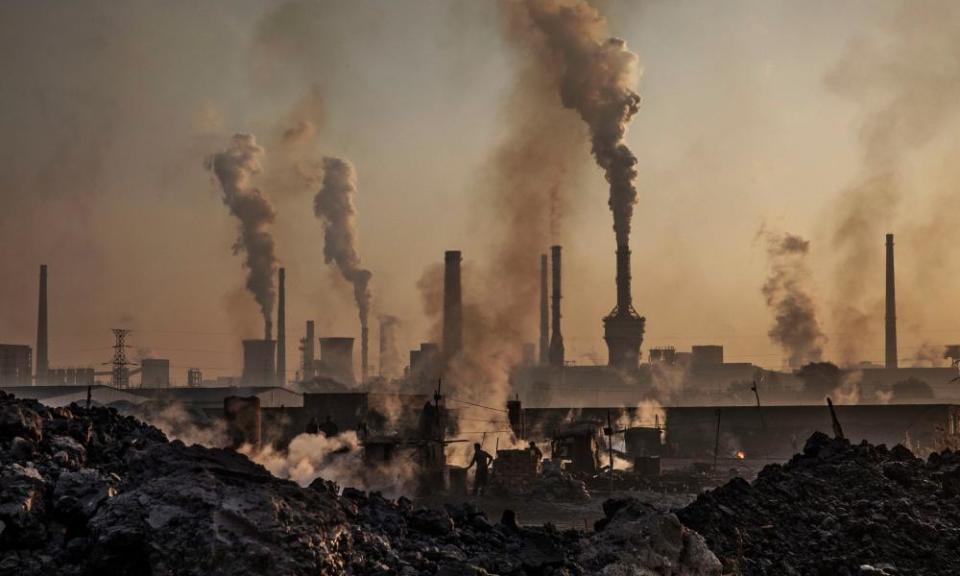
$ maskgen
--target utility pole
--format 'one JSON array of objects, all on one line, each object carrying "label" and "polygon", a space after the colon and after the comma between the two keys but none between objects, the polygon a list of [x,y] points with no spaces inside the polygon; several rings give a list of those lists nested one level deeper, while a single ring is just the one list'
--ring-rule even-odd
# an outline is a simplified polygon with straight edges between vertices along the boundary
[{"label": "utility pole", "polygon": [[719,445],[720,423],[721,409],[717,407],[716,414],[716,422],[715,445],[714,453],[713,466],[714,470],[716,470],[718,457]]},{"label": "utility pole", "polygon": [[115,337],[114,354],[112,361],[112,385],[119,389],[128,387],[128,377],[127,366],[134,364],[127,360],[125,352],[126,345],[125,340],[126,336],[130,334],[130,329],[112,329]]}]

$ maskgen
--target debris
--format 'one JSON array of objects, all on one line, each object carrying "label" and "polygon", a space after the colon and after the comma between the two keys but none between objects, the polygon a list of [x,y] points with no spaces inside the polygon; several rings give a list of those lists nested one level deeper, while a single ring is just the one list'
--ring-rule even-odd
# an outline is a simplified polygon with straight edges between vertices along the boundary
[{"label": "debris", "polygon": [[[802,452],[783,465],[773,464],[764,468],[752,484],[738,478],[715,490],[700,495],[697,500],[677,513],[683,524],[699,532],[720,558],[740,560],[742,574],[825,574],[848,575],[884,573],[938,575],[955,574],[960,561],[960,503],[955,496],[954,482],[960,475],[960,454],[951,452],[935,453],[925,462],[900,445],[890,449],[814,433]],[[738,533],[742,535],[742,553],[738,549]]]}]

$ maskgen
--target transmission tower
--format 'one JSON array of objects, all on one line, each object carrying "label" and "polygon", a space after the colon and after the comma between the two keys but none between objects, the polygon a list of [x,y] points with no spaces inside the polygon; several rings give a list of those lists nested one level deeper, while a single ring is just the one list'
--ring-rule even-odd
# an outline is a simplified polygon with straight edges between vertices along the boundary
[{"label": "transmission tower", "polygon": [[128,329],[112,329],[115,337],[114,352],[112,363],[112,385],[116,388],[128,388],[128,373],[127,366],[134,364],[128,361],[125,352],[126,347],[125,340],[126,336],[132,332]]}]

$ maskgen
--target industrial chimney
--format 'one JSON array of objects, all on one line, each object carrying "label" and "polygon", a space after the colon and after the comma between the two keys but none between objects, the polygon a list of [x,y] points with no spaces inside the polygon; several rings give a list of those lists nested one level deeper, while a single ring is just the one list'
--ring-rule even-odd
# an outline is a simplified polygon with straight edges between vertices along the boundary
[{"label": "industrial chimney", "polygon": [[368,375],[368,338],[369,336],[368,327],[365,323],[361,328],[361,383],[366,382]]},{"label": "industrial chimney", "polygon": [[285,341],[285,268],[281,267],[278,272],[278,299],[277,322],[277,360],[276,364],[277,376],[276,380],[280,386],[284,386],[286,382],[286,371],[285,354],[286,350]]},{"label": "industrial chimney", "polygon": [[616,256],[617,262],[616,284],[617,288],[617,305],[604,320],[605,340],[608,346],[608,364],[612,367],[627,370],[634,370],[638,368],[640,354],[639,350],[642,343],[645,329],[645,318],[639,316],[632,306],[630,260],[630,249],[625,245],[618,245]]},{"label": "industrial chimney", "polygon": [[564,365],[564,344],[561,329],[561,247],[557,245],[551,247],[552,265],[552,331],[549,352],[549,361],[552,366],[561,367]]},{"label": "industrial chimney", "polygon": [[546,254],[541,254],[540,283],[540,331],[539,354],[539,363],[546,366],[549,362],[549,317],[548,294],[548,258]]},{"label": "industrial chimney", "polygon": [[47,377],[49,368],[48,347],[48,326],[47,303],[47,265],[41,265],[40,270],[38,309],[37,339],[36,350],[36,385],[43,385],[47,384]]},{"label": "industrial chimney", "polygon": [[451,359],[458,355],[462,348],[463,340],[461,277],[461,251],[445,251],[444,295],[442,345],[443,365],[445,369]]},{"label": "industrial chimney", "polygon": [[315,325],[313,319],[306,321],[306,334],[305,338],[301,339],[301,368],[303,380],[308,380],[315,376],[315,361],[316,357],[315,334]]},{"label": "industrial chimney", "polygon": [[894,261],[894,234],[886,234],[886,306],[885,329],[885,366],[889,369],[894,369],[898,367],[898,355],[896,321],[896,307]]}]

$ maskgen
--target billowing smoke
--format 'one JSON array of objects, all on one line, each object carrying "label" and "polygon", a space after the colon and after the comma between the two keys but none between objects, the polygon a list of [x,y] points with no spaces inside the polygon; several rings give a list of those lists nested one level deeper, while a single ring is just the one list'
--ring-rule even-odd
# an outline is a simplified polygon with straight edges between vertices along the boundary
[{"label": "billowing smoke", "polygon": [[300,434],[293,439],[285,450],[276,450],[269,446],[258,449],[246,444],[238,450],[252,460],[262,465],[276,477],[292,480],[303,486],[307,486],[317,478],[336,482],[340,487],[351,487],[382,492],[386,497],[412,496],[415,492],[418,470],[415,458],[396,458],[388,464],[371,464],[363,460],[363,448],[356,433],[351,430],[328,438],[321,434]]},{"label": "billowing smoke", "polygon": [[820,362],[822,355],[822,348],[825,338],[816,317],[816,312],[809,285],[810,274],[805,261],[809,250],[809,242],[801,237],[787,233],[782,234],[767,232],[766,236],[769,274],[762,288],[762,294],[774,317],[774,322],[768,333],[772,341],[781,347],[787,357],[788,366],[795,369],[810,362]]},{"label": "billowing smoke", "polygon": [[363,340],[362,345],[363,350],[367,349],[366,339],[371,297],[369,285],[372,275],[370,271],[362,268],[358,245],[358,236],[354,198],[357,191],[356,174],[353,165],[345,159],[326,157],[323,161],[323,177],[320,189],[314,199],[314,211],[316,216],[323,221],[325,230],[324,239],[324,259],[327,264],[334,264],[348,282],[352,284],[359,315]]},{"label": "billowing smoke", "polygon": [[[898,213],[899,202],[909,185],[910,157],[953,128],[951,124],[960,107],[960,6],[955,2],[905,2],[885,23],[882,36],[862,38],[852,44],[839,63],[826,77],[827,86],[866,112],[860,123],[861,167],[859,177],[841,194],[832,240],[833,247],[838,256],[835,272],[837,306],[833,312],[842,360],[850,362],[860,361],[871,325],[867,317],[883,311],[876,288],[882,275],[883,233],[890,232]],[[935,248],[938,243],[923,243],[922,256]],[[954,197],[955,184],[948,193]],[[936,212],[945,213],[939,205]]]},{"label": "billowing smoke", "polygon": [[223,193],[223,203],[240,222],[240,236],[232,247],[235,254],[244,253],[244,265],[248,272],[246,286],[254,296],[263,316],[265,338],[270,339],[272,335],[272,316],[276,294],[273,282],[278,265],[275,253],[275,244],[271,228],[276,214],[271,203],[261,191],[250,183],[251,178],[261,171],[259,159],[264,153],[264,149],[256,143],[255,137],[251,134],[236,134],[227,149],[208,158],[207,167],[216,176]]},{"label": "billowing smoke", "polygon": [[563,106],[576,111],[589,128],[593,155],[610,185],[609,205],[614,217],[614,228],[618,245],[628,245],[633,208],[638,198],[635,186],[637,159],[624,142],[627,124],[638,110],[640,98],[633,89],[639,78],[638,56],[628,50],[623,40],[610,37],[605,18],[585,1],[565,2],[558,0],[526,0],[525,4],[531,20],[546,39],[546,43],[556,59],[558,88]]}]

